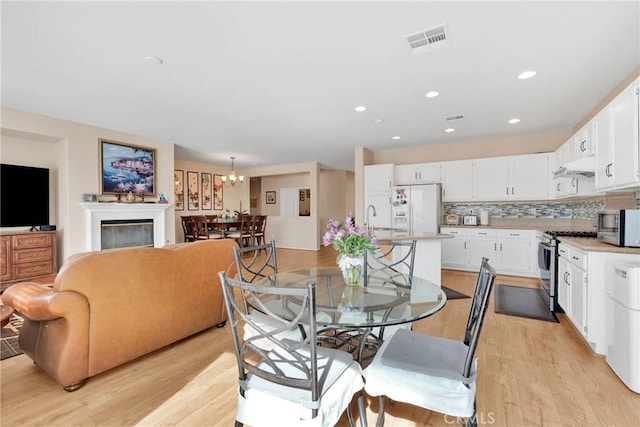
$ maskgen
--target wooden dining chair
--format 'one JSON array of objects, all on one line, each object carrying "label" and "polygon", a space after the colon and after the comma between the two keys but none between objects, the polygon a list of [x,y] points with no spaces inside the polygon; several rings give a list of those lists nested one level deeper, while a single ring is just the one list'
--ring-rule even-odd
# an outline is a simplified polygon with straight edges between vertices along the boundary
[{"label": "wooden dining chair", "polygon": [[[247,424],[254,426],[286,426],[303,425],[334,426],[346,409],[349,423],[353,427],[350,404],[354,395],[358,395],[359,414],[362,424],[365,417],[362,372],[360,365],[346,352],[316,346],[316,284],[312,281],[300,287],[275,287],[253,284],[231,279],[220,271],[219,276],[224,296],[238,369],[238,400],[235,426]],[[271,311],[265,303],[276,298],[289,298],[299,302],[297,311],[287,318]],[[256,306],[279,327],[265,331],[243,308],[249,303]],[[296,330],[301,321],[309,325],[309,334],[305,340],[295,341],[280,338],[282,331]],[[260,333],[250,338],[242,338],[241,332],[243,324],[248,324]],[[260,340],[269,340],[274,347],[268,351],[254,344]]]},{"label": "wooden dining chair", "polygon": [[255,218],[254,228],[255,226],[254,234],[255,244],[260,245],[265,243],[265,234],[267,219],[267,215],[256,215]]},{"label": "wooden dining chair", "polygon": [[387,341],[381,347],[371,363],[363,372],[365,379],[365,390],[371,396],[379,396],[380,400],[377,427],[384,423],[384,408],[385,396],[397,402],[403,402],[454,417],[465,418],[466,425],[477,425],[476,414],[476,376],[477,362],[475,354],[496,273],[489,264],[487,258],[483,257],[463,339],[461,341],[418,333],[413,331],[399,330]]},{"label": "wooden dining chair", "polygon": [[193,218],[190,216],[182,216],[181,219],[182,226],[185,238],[185,242],[192,242],[196,240],[196,227]]},{"label": "wooden dining chair", "polygon": [[222,234],[216,231],[214,232],[210,231],[209,228],[207,218],[205,215],[198,215],[194,216],[194,220],[196,227],[196,240],[220,239],[222,238]]},{"label": "wooden dining chair", "polygon": [[251,246],[255,245],[255,239],[254,235],[255,231],[255,216],[251,215],[242,215],[240,218],[240,225],[237,231],[231,231],[227,233],[227,238],[231,238],[237,241],[239,247],[244,247]]}]

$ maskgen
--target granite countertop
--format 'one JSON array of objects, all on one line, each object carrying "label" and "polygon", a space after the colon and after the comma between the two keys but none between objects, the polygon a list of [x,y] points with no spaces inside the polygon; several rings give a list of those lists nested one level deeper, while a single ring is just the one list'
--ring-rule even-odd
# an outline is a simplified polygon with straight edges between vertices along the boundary
[{"label": "granite countertop", "polygon": [[603,242],[595,238],[575,237],[566,237],[560,236],[556,238],[561,242],[568,244],[585,251],[605,252],[631,254],[636,254],[640,255],[640,248],[620,247]]},{"label": "granite countertop", "polygon": [[454,238],[454,236],[447,234],[421,232],[410,234],[407,231],[403,230],[388,228],[375,228],[374,233],[378,241],[382,242],[386,241],[409,240],[426,240],[443,239]]}]

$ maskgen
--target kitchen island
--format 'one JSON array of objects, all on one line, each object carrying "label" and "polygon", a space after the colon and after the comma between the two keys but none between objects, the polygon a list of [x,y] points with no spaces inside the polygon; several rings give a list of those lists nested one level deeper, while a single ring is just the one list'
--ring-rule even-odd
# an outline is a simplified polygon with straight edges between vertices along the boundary
[{"label": "kitchen island", "polygon": [[[414,265],[414,275],[424,278],[440,286],[441,286],[441,257],[442,251],[441,247],[442,239],[447,239],[455,237],[448,234],[421,232],[411,234],[404,230],[389,228],[375,228],[373,231],[380,245],[384,245],[384,242],[397,241],[407,241],[416,240],[416,249]],[[398,248],[398,250],[406,250],[403,248]],[[399,252],[398,256],[404,255]]]}]

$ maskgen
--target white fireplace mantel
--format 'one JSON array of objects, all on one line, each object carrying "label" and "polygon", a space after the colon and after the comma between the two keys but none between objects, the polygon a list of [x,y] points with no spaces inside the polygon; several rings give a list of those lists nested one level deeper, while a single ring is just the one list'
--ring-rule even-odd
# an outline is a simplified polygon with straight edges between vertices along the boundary
[{"label": "white fireplace mantel", "polygon": [[79,204],[86,210],[85,222],[86,224],[86,247],[87,251],[101,251],[101,221],[153,219],[154,247],[162,247],[165,243],[165,211],[171,205],[167,204],[147,203],[115,203],[84,202]]}]

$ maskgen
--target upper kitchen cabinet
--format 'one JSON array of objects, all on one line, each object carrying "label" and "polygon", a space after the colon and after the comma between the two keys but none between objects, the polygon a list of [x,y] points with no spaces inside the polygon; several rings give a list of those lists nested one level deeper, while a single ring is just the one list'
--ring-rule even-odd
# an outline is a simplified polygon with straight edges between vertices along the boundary
[{"label": "upper kitchen cabinet", "polygon": [[596,174],[595,185],[598,190],[610,190],[636,187],[640,185],[640,157],[639,140],[640,104],[639,85],[640,79],[636,79],[631,85],[624,90],[594,118],[594,138],[596,146]]},{"label": "upper kitchen cabinet", "polygon": [[395,185],[409,185],[424,184],[437,183],[441,182],[441,167],[440,163],[424,163],[420,164],[396,165],[394,174],[395,178]]},{"label": "upper kitchen cabinet", "polygon": [[394,185],[394,164],[379,164],[377,165],[368,165],[364,167],[364,176],[365,192],[390,190]]},{"label": "upper kitchen cabinet", "polygon": [[441,163],[442,183],[442,201],[467,201],[472,200],[473,194],[473,162],[470,160],[461,160],[459,161],[450,161]]},{"label": "upper kitchen cabinet", "polygon": [[474,185],[474,200],[486,201],[501,200],[543,200],[548,198],[549,160],[549,154],[539,154],[516,156],[511,156],[499,158],[481,159],[475,161],[473,169]]},{"label": "upper kitchen cabinet", "polygon": [[591,156],[595,154],[595,146],[593,138],[592,122],[590,122],[585,126],[573,136],[573,142],[575,149],[575,157],[578,158],[583,157],[587,157]]}]

